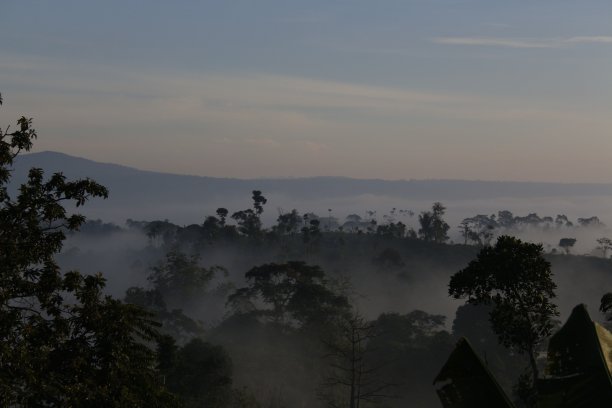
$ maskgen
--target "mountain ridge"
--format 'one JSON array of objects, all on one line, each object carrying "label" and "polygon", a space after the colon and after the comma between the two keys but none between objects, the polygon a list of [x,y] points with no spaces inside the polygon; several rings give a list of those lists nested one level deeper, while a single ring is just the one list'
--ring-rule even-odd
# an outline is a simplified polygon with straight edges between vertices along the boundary
[{"label": "mountain ridge", "polygon": [[422,179],[408,178],[389,179],[379,178],[367,178],[344,176],[309,176],[287,177],[273,176],[275,177],[256,177],[252,178],[234,177],[205,176],[193,174],[167,172],[152,170],[141,169],[131,166],[109,162],[104,162],[56,151],[45,150],[40,152],[28,153],[23,154],[17,159],[42,157],[59,159],[60,158],[99,165],[104,165],[131,171],[161,175],[200,178],[206,179],[225,180],[255,181],[260,180],[288,181],[305,180],[353,180],[377,182],[443,182],[466,183],[503,184],[549,185],[572,186],[601,186],[612,187],[612,182],[608,183],[596,182],[574,182],[552,181],[533,181],[499,180],[465,179],[439,178],[428,178]]},{"label": "mountain ridge", "polygon": [[[275,209],[281,212],[287,209],[297,208],[300,212],[315,211],[325,214],[332,208],[338,215],[353,212],[362,213],[365,208],[386,211],[393,207],[414,209],[416,213],[431,206],[433,202],[440,201],[445,204],[460,203],[466,214],[488,213],[509,207],[508,201],[522,204],[515,207],[516,211],[554,211],[565,212],[565,199],[570,197],[574,207],[589,197],[599,198],[587,200],[587,209],[591,202],[605,203],[605,208],[612,208],[612,184],[497,181],[451,180],[402,180],[362,179],[332,176],[324,177],[244,179],[175,174],[143,170],[117,164],[99,162],[58,152],[47,151],[20,155],[15,160],[12,188],[25,181],[29,167],[40,167],[47,173],[61,172],[69,179],[90,177],[110,190],[109,200],[94,200],[82,210],[90,217],[99,217],[107,220],[144,219],[162,219],[169,218],[183,222],[201,222],[206,215],[214,214],[217,207],[225,207],[233,211],[250,207],[252,190],[261,190],[269,201],[265,215],[271,223],[277,215]],[[541,197],[552,198],[554,210],[533,204]]]}]

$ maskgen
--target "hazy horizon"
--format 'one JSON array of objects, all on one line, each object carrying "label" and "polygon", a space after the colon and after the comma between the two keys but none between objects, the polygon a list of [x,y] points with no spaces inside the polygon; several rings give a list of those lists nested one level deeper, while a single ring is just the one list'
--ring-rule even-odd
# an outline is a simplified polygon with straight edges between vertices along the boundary
[{"label": "hazy horizon", "polygon": [[[14,182],[24,181],[29,167],[41,167],[48,173],[61,171],[69,178],[91,177],[109,188],[110,194],[108,200],[94,200],[81,210],[91,219],[100,219],[122,226],[127,218],[142,220],[167,220],[182,225],[199,224],[220,207],[228,208],[231,213],[249,206],[252,190],[261,190],[268,201],[261,221],[268,227],[275,224],[280,213],[296,209],[302,214],[311,212],[323,217],[331,215],[341,220],[353,213],[367,219],[371,217],[368,213],[374,211],[378,222],[385,223],[390,211],[395,208],[399,212],[393,217],[418,231],[418,214],[430,209],[433,202],[440,201],[448,208],[445,217],[452,227],[448,235],[456,242],[461,242],[459,225],[463,219],[480,214],[496,214],[502,210],[508,210],[521,217],[536,212],[540,217],[565,214],[575,223],[578,218],[596,216],[607,226],[612,225],[612,184],[572,184],[451,180],[395,180],[332,178],[269,178],[249,179],[215,178],[163,173],[153,173],[110,163],[101,163],[56,152],[23,154],[17,161],[14,173]],[[575,249],[579,253],[589,253],[596,245],[596,239],[609,234],[609,228],[586,230],[586,233],[553,229],[552,233],[540,234],[535,231],[527,231],[519,234],[522,238],[553,245],[568,234],[578,239]],[[411,210],[413,215],[401,214],[398,210]]]},{"label": "hazy horizon", "polygon": [[[290,180],[326,178],[372,181],[405,182],[415,181],[424,182],[471,182],[494,183],[511,184],[515,183],[522,184],[539,184],[562,185],[586,185],[603,186],[612,185],[612,181],[608,182],[583,182],[561,181],[531,180],[524,181],[518,180],[476,179],[446,178],[388,178],[358,177],[335,175],[334,174],[317,176],[254,176],[250,177],[247,175],[243,177],[213,176],[205,174],[197,174],[155,170],[131,165],[114,162],[107,160],[75,155],[61,151],[47,150],[42,150],[33,148],[31,152],[23,153],[23,157],[33,154],[56,154],[63,155],[78,159],[82,159],[99,164],[124,167],[132,170],[176,176],[182,176],[203,178],[232,179],[248,181],[267,180]],[[87,177],[87,174],[83,174],[82,177]]]},{"label": "hazy horizon", "polygon": [[1,123],[12,123],[21,115],[33,117],[40,136],[34,151],[52,150],[154,171],[222,177],[297,177],[330,176],[385,179],[448,179],[610,183],[609,164],[612,157],[611,118],[608,105],[612,97],[612,29],[609,24],[612,4],[602,1],[538,1],[525,4],[467,0],[405,1],[316,1],[301,3],[267,0],[259,2],[106,2],[102,3],[7,1],[0,7],[0,81],[5,102],[0,114]]},{"label": "hazy horizon", "polygon": [[456,406],[606,405],[612,398],[605,348],[611,344],[612,315],[612,0],[307,0],[104,0],[0,0],[0,321],[0,395],[1,406],[134,406],[234,408]]}]

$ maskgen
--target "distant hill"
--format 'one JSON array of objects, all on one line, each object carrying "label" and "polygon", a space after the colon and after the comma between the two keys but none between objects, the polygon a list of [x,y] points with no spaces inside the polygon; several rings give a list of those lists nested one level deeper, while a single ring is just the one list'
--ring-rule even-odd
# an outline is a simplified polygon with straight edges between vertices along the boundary
[{"label": "distant hill", "polygon": [[106,201],[97,201],[85,208],[88,215],[121,222],[127,218],[143,219],[168,218],[176,222],[201,222],[205,215],[212,214],[218,206],[228,207],[231,211],[250,207],[250,192],[255,189],[262,190],[269,200],[267,216],[272,217],[279,206],[288,209],[295,207],[302,211],[314,210],[327,212],[327,208],[351,210],[350,202],[355,206],[357,198],[362,199],[361,209],[380,204],[381,197],[387,198],[390,205],[400,207],[405,204],[437,201],[448,202],[467,200],[490,200],[498,198],[511,198],[517,200],[533,199],[537,197],[559,198],[576,197],[591,197],[612,198],[612,184],[550,183],[471,181],[451,180],[389,180],[330,177],[259,179],[241,179],[204,177],[144,171],[114,164],[97,162],[56,152],[46,152],[20,155],[15,164],[14,181],[23,181],[30,167],[40,167],[49,173],[61,171],[70,178],[90,177],[109,188],[112,197]]}]

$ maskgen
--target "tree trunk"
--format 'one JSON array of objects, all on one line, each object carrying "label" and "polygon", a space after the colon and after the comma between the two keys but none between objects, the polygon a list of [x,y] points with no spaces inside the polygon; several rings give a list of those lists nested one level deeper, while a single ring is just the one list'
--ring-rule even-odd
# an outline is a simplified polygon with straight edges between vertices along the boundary
[{"label": "tree trunk", "polygon": [[535,356],[535,352],[533,348],[534,347],[530,347],[529,354],[529,358],[530,364],[532,371],[532,381],[533,399],[529,403],[530,408],[536,408],[539,406],[538,395],[539,395],[538,388],[539,370],[537,366],[537,362]]}]

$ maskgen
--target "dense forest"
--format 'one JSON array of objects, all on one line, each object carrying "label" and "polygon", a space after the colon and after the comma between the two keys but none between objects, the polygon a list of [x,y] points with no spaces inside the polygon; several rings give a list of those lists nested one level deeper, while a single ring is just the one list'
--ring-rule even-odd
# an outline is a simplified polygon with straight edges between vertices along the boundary
[{"label": "dense forest", "polygon": [[[215,214],[203,215],[201,224],[178,226],[167,220],[145,221],[127,220],[124,227],[71,214],[71,209],[110,195],[105,187],[89,179],[70,181],[60,173],[49,175],[34,167],[14,198],[8,192],[13,160],[23,151],[29,151],[36,136],[29,118],[20,118],[16,128],[0,132],[0,403],[4,406],[106,406],[263,407],[439,407],[432,381],[460,337],[467,337],[518,406],[530,405],[529,382],[538,377],[538,355],[569,309],[578,303],[590,304],[593,316],[611,309],[610,296],[601,297],[612,288],[611,242],[602,223],[595,215],[571,221],[565,216],[516,216],[508,211],[466,218],[458,227],[462,240],[451,242],[442,202],[420,213],[395,208],[381,216],[367,210],[363,215],[349,214],[341,221],[330,213],[322,216],[308,212],[280,211],[275,225],[264,226],[260,218],[270,205],[263,191],[254,190],[244,209],[219,208]],[[541,319],[536,336],[520,333],[522,321],[510,306],[522,293],[541,300],[528,312]],[[574,232],[587,229],[599,237],[590,256],[573,256]],[[563,237],[553,244],[532,244],[513,237],[532,232],[555,231]],[[473,279],[482,270],[495,276],[484,288]],[[522,265],[509,274],[497,265]]]},{"label": "dense forest", "polygon": [[[119,265],[120,271],[111,272],[111,291],[119,297],[128,285],[124,300],[154,311],[163,323],[161,331],[173,337],[178,344],[186,344],[194,337],[222,347],[232,361],[234,384],[244,387],[263,406],[325,406],[349,392],[346,368],[353,358],[363,358],[371,390],[379,390],[371,398],[366,387],[363,400],[395,408],[418,400],[421,406],[439,406],[431,381],[458,339],[463,335],[473,340],[510,395],[528,361],[524,355],[500,345],[490,325],[487,305],[467,305],[448,296],[449,278],[475,258],[482,248],[490,246],[499,235],[538,230],[569,234],[580,228],[602,233],[606,230],[598,219],[573,223],[565,217],[514,216],[501,210],[498,217],[478,216],[463,221],[458,229],[465,234],[465,242],[450,244],[442,203],[418,215],[392,210],[377,223],[376,214],[349,215],[342,221],[309,213],[302,215],[296,210],[279,214],[277,223],[265,228],[258,219],[268,206],[263,192],[253,191],[250,208],[232,212],[224,208],[204,218],[203,224],[179,226],[167,221],[127,221],[123,227],[97,220],[85,223],[80,232],[68,238],[66,249],[57,259],[67,267],[88,270],[92,259],[99,259],[92,267]],[[605,238],[591,256],[572,256],[570,248],[548,246],[546,259],[551,262],[559,286],[557,302],[565,314],[577,303],[589,303],[595,314],[605,287],[610,287],[612,262],[608,259]],[[352,334],[358,332],[360,355],[346,356]],[[401,217],[418,219],[416,231],[397,219]],[[349,337],[334,340],[325,337],[332,333]]]}]

